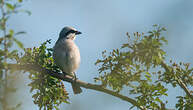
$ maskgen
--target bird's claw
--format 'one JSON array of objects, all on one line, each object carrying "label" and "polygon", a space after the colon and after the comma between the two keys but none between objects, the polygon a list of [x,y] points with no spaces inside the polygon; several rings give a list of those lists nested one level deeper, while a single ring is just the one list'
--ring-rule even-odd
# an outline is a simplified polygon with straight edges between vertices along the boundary
[{"label": "bird's claw", "polygon": [[79,78],[77,78],[75,73],[73,71],[73,81],[76,82],[76,80]]}]

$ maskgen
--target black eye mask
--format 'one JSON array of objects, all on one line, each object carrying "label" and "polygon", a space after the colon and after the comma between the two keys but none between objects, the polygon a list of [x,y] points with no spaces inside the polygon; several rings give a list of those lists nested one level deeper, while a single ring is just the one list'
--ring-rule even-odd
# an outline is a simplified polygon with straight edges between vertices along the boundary
[{"label": "black eye mask", "polygon": [[76,35],[81,34],[81,32],[73,30],[68,31],[65,35],[66,36],[70,34],[71,33],[75,33]]},{"label": "black eye mask", "polygon": [[67,36],[71,33],[76,33],[78,31],[72,30],[69,31],[64,35]]}]

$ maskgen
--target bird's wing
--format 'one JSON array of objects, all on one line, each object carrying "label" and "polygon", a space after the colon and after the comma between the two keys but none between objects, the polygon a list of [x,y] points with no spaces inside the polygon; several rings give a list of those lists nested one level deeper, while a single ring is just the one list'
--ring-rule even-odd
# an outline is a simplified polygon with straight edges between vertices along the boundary
[{"label": "bird's wing", "polygon": [[64,47],[62,46],[57,46],[55,47],[54,48],[53,57],[56,64],[62,69],[66,66],[68,65],[68,61],[69,57],[68,53],[66,52]]}]

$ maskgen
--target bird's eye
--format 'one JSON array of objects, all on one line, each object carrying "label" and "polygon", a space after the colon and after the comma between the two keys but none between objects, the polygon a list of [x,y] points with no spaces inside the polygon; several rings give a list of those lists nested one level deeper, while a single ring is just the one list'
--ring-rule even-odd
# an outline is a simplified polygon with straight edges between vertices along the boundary
[{"label": "bird's eye", "polygon": [[67,32],[65,36],[69,35],[71,33],[76,33],[76,31],[75,30],[71,30]]},{"label": "bird's eye", "polygon": [[70,30],[70,33],[76,33],[76,31],[74,30]]}]

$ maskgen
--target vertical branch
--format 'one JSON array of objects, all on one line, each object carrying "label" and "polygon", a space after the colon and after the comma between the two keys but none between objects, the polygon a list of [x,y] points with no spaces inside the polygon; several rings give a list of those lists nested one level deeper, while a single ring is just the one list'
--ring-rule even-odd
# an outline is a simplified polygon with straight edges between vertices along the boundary
[{"label": "vertical branch", "polygon": [[[1,0],[0,7],[2,15],[2,23],[1,21],[2,25],[1,23],[3,33],[4,41],[3,45],[4,47],[5,56],[4,57],[4,62],[6,65],[7,61],[7,56],[8,52],[7,54],[8,50],[7,45],[6,30],[6,14],[4,8],[5,5],[4,0]],[[7,83],[8,85],[7,81],[8,83],[7,79],[8,81],[7,77],[8,71],[7,67],[5,67],[4,76],[4,85],[3,83],[4,88],[3,95],[3,99],[2,104],[3,110],[7,110],[8,108],[7,103],[8,105],[7,100],[7,85],[8,87]]]}]

